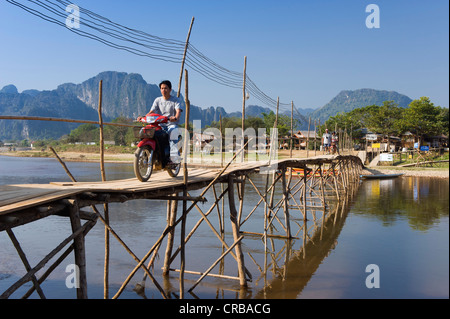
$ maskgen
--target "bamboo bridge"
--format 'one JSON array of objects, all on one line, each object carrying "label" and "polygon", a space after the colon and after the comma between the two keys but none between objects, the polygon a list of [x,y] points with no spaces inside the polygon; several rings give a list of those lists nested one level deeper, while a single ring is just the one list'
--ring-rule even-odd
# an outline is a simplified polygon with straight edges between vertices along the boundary
[{"label": "bamboo bridge", "polygon": [[[76,182],[72,176],[72,182],[52,182],[48,184],[21,184],[0,186],[0,231],[6,231],[25,267],[26,273],[15,283],[0,294],[0,298],[8,298],[22,285],[31,281],[33,285],[24,298],[36,291],[41,299],[46,297],[40,285],[56,267],[68,256],[72,254],[79,269],[79,285],[76,298],[88,298],[87,291],[85,237],[99,219],[108,231],[128,252],[137,264],[112,298],[118,298],[138,269],[142,269],[165,299],[168,295],[150,269],[163,240],[167,242],[163,271],[165,276],[174,271],[180,273],[180,298],[184,297],[184,274],[192,274],[200,277],[187,291],[191,292],[208,275],[239,281],[240,288],[246,290],[254,275],[247,268],[241,243],[248,236],[260,236],[267,250],[268,241],[275,238],[284,240],[299,239],[298,234],[303,233],[304,250],[314,234],[308,234],[307,221],[314,220],[313,232],[324,232],[319,225],[334,216],[339,216],[337,212],[358,187],[362,162],[358,157],[350,155],[344,156],[325,155],[310,158],[277,160],[270,164],[255,162],[230,164],[222,168],[189,168],[187,182],[185,177],[169,178],[165,172],[155,172],[148,182],[142,183],[135,178],[130,179],[96,182]],[[142,258],[136,256],[108,223],[108,203],[121,203],[135,199],[166,200],[168,209],[167,226],[161,230],[161,235]],[[26,255],[13,231],[14,228],[52,215],[69,217],[72,232],[35,266],[30,265]],[[186,246],[201,222],[206,222],[223,247],[214,263],[203,271],[186,270],[185,255],[189,253]],[[210,273],[229,254],[235,259],[238,276],[229,276]],[[249,212],[242,210],[245,198],[244,187],[246,183],[251,185],[260,198],[257,203],[250,203],[254,208]],[[245,232],[245,226],[258,214],[264,214],[264,224],[259,232]],[[202,215],[194,228],[186,235],[186,220],[195,207]],[[263,188],[255,186],[251,175],[269,168],[274,170],[266,172],[266,183]],[[205,202],[204,196],[209,189],[214,191],[214,201],[207,212],[203,212],[196,203]],[[218,211],[223,225],[216,226],[207,218],[214,209]],[[227,212],[233,235],[231,239],[225,237],[223,231]],[[52,263],[39,279],[36,274],[62,250],[63,254]],[[183,239],[179,248],[174,249],[175,228]],[[218,204],[228,196],[228,212]],[[173,263],[178,254],[180,269],[174,268]],[[178,203],[182,203],[181,216],[177,216]],[[276,198],[275,187],[281,190],[281,198]],[[218,184],[224,186],[220,194],[215,191]],[[201,191],[200,196],[191,196],[190,191]],[[104,205],[103,215],[95,205]],[[105,292],[110,290],[105,282]]]}]

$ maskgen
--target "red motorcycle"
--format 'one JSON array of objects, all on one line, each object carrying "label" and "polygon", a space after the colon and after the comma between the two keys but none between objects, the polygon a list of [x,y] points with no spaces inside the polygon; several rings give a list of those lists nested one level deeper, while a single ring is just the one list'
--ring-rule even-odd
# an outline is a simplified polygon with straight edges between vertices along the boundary
[{"label": "red motorcycle", "polygon": [[150,177],[154,169],[165,169],[171,177],[176,177],[180,171],[181,163],[175,163],[170,160],[170,152],[169,135],[164,131],[160,125],[169,121],[168,117],[159,114],[151,113],[144,117],[140,117],[136,120],[147,125],[139,130],[137,137],[141,139],[137,146],[137,150],[135,152],[134,165],[134,172],[139,181],[146,182]]}]

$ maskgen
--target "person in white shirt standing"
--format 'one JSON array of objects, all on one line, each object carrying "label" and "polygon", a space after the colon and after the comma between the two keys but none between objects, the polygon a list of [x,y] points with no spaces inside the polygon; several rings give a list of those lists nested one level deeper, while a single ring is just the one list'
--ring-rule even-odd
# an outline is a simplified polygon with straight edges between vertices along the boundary
[{"label": "person in white shirt standing", "polygon": [[322,139],[323,150],[328,154],[331,141],[331,135],[328,130],[327,128],[324,133]]}]

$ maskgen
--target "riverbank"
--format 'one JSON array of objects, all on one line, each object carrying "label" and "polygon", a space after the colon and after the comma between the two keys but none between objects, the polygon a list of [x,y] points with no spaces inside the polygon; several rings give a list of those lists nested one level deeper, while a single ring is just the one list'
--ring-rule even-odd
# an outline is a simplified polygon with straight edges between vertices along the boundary
[{"label": "riverbank", "polygon": [[420,167],[407,167],[409,168],[402,167],[384,166],[380,166],[375,168],[367,168],[363,169],[362,174],[365,175],[391,174],[402,174],[406,177],[410,176],[411,177],[428,177],[449,179],[449,168]]},{"label": "riverbank", "polygon": [[[449,178],[449,168],[447,167],[440,168],[432,167],[406,167],[384,166],[376,166],[378,167],[370,168],[366,167],[361,174],[369,175],[376,174],[396,174],[401,173],[405,176],[424,177]],[[82,152],[58,152],[58,154],[63,161],[92,162],[100,162],[100,154],[96,153]],[[105,152],[104,157],[104,161],[108,163],[133,163],[134,153],[113,153]],[[0,152],[0,155],[19,157],[55,157],[51,151],[42,151],[30,150],[28,151],[4,152]],[[306,158],[306,151],[293,151],[293,158]],[[289,156],[286,151],[279,152],[280,157],[284,157]],[[314,152],[310,151],[308,155],[310,156],[314,156]],[[320,155],[318,151],[316,155]]]}]

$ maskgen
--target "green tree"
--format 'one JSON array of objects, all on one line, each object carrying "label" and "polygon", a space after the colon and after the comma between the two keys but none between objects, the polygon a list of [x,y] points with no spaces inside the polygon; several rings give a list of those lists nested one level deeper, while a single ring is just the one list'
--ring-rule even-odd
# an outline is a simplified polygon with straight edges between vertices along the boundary
[{"label": "green tree", "polygon": [[[440,107],[433,104],[428,97],[422,97],[419,99],[413,100],[409,105],[409,107],[405,109],[402,124],[404,129],[408,130],[416,136],[420,145],[424,136],[431,136],[441,134],[442,132],[445,121],[445,113]],[[448,129],[448,111],[447,113],[447,131]]]},{"label": "green tree", "polygon": [[98,142],[99,140],[99,128],[97,125],[93,124],[83,124],[71,131],[67,139],[68,143],[84,142],[82,143],[91,142]]},{"label": "green tree", "polygon": [[[277,126],[278,130],[278,135],[279,137],[286,136],[289,134],[291,123],[291,119],[289,116],[280,114],[278,116]],[[267,132],[267,134],[270,134],[270,129],[274,127],[274,125],[276,118],[276,114],[272,111],[269,113],[262,113],[263,117],[263,122]],[[295,123],[294,121],[294,127],[297,126],[298,121],[297,119]]]},{"label": "green tree", "polygon": [[402,109],[393,101],[384,101],[382,106],[376,106],[371,109],[370,116],[367,122],[367,128],[373,132],[381,134],[387,139],[388,143],[388,148],[389,150],[390,139],[389,137],[393,135],[397,136],[402,132],[401,117],[402,113]]},{"label": "green tree", "polygon": [[[117,126],[106,125],[104,128],[104,140],[113,140],[116,145],[130,145],[131,141],[129,141],[132,135],[134,137],[132,130],[132,128],[124,126]],[[132,120],[122,116],[120,116],[113,120],[112,119],[112,123],[131,124]]]},{"label": "green tree", "polygon": [[439,127],[441,134],[448,136],[449,132],[449,109],[447,108],[441,107],[440,110],[440,114],[439,112],[438,119]]}]

